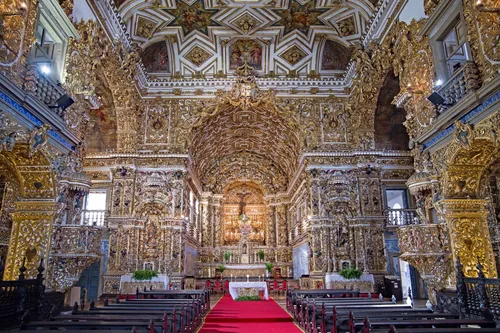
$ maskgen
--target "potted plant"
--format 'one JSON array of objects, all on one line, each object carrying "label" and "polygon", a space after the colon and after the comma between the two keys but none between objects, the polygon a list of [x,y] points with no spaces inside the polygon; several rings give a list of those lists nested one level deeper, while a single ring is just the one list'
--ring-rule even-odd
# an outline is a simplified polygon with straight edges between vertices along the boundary
[{"label": "potted plant", "polygon": [[155,270],[137,270],[133,272],[132,277],[134,279],[140,281],[146,280],[150,280],[155,277],[158,277],[158,272]]},{"label": "potted plant", "polygon": [[226,263],[228,263],[230,258],[231,258],[232,253],[230,251],[226,251],[225,253],[224,251],[224,258]]},{"label": "potted plant", "polygon": [[354,268],[345,268],[341,270],[340,269],[339,273],[343,278],[348,279],[358,279],[361,277],[362,273],[362,271]]},{"label": "potted plant", "polygon": [[259,250],[258,252],[258,256],[261,261],[263,261],[265,258],[265,254],[264,250]]},{"label": "potted plant", "polygon": [[271,273],[274,266],[271,262],[266,262],[268,263],[265,263],[267,275],[268,277],[270,272]]},{"label": "potted plant", "polygon": [[223,264],[222,264],[218,266],[218,269],[221,275],[222,276],[220,276],[222,280],[222,277],[223,273],[226,268],[227,267]]}]

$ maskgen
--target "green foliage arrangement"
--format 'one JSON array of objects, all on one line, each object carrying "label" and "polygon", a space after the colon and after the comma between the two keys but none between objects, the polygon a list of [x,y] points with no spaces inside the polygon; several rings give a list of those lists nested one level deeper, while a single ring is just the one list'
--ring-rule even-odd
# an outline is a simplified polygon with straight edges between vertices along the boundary
[{"label": "green foliage arrangement", "polygon": [[274,266],[272,263],[268,262],[266,264],[265,262],[266,270],[270,273],[271,273]]},{"label": "green foliage arrangement", "polygon": [[226,266],[224,264],[220,264],[218,268],[221,273],[226,269]]},{"label": "green foliage arrangement", "polygon": [[224,258],[226,262],[228,262],[232,254],[230,251],[226,251],[225,253],[224,251]]},{"label": "green foliage arrangement", "polygon": [[235,299],[237,301],[259,301],[262,299],[258,296],[241,296]]},{"label": "green foliage arrangement", "polygon": [[362,273],[362,271],[354,268],[345,268],[341,270],[340,269],[339,273],[343,278],[348,279],[358,279],[361,277]]},{"label": "green foliage arrangement", "polygon": [[137,270],[132,274],[133,279],[138,280],[150,280],[155,277],[158,277],[158,272],[154,270]]},{"label": "green foliage arrangement", "polygon": [[265,256],[265,254],[264,250],[260,250],[258,251],[258,255],[260,259],[260,260],[264,260]]}]

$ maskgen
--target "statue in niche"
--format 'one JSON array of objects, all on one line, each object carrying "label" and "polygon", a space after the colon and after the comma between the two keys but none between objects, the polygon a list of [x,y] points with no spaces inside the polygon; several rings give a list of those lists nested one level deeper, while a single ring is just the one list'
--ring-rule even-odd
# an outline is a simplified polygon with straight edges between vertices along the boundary
[{"label": "statue in niche", "polygon": [[157,252],[158,242],[158,233],[159,217],[156,215],[151,215],[146,222],[145,232],[145,236],[146,256],[149,257],[155,257],[159,254],[155,252]]}]

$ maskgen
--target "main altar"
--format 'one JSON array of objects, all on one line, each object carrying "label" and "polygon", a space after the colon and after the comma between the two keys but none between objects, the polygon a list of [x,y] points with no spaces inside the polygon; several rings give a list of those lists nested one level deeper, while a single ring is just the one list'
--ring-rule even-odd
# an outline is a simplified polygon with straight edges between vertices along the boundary
[{"label": "main altar", "polygon": [[248,281],[249,282],[229,282],[229,292],[231,296],[234,300],[242,296],[258,296],[259,289],[264,291],[264,299],[267,300],[269,299],[268,292],[267,283],[264,281],[256,281],[252,282]]}]

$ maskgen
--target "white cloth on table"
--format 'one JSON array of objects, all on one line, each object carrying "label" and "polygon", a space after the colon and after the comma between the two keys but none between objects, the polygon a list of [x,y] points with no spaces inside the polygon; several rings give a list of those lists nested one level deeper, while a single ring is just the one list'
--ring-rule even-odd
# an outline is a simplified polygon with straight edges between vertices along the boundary
[{"label": "white cloth on table", "polygon": [[259,290],[264,290],[264,299],[269,300],[267,284],[266,282],[230,282],[229,285],[229,292],[234,301],[234,299],[238,298],[238,289],[245,288],[255,288]]}]

